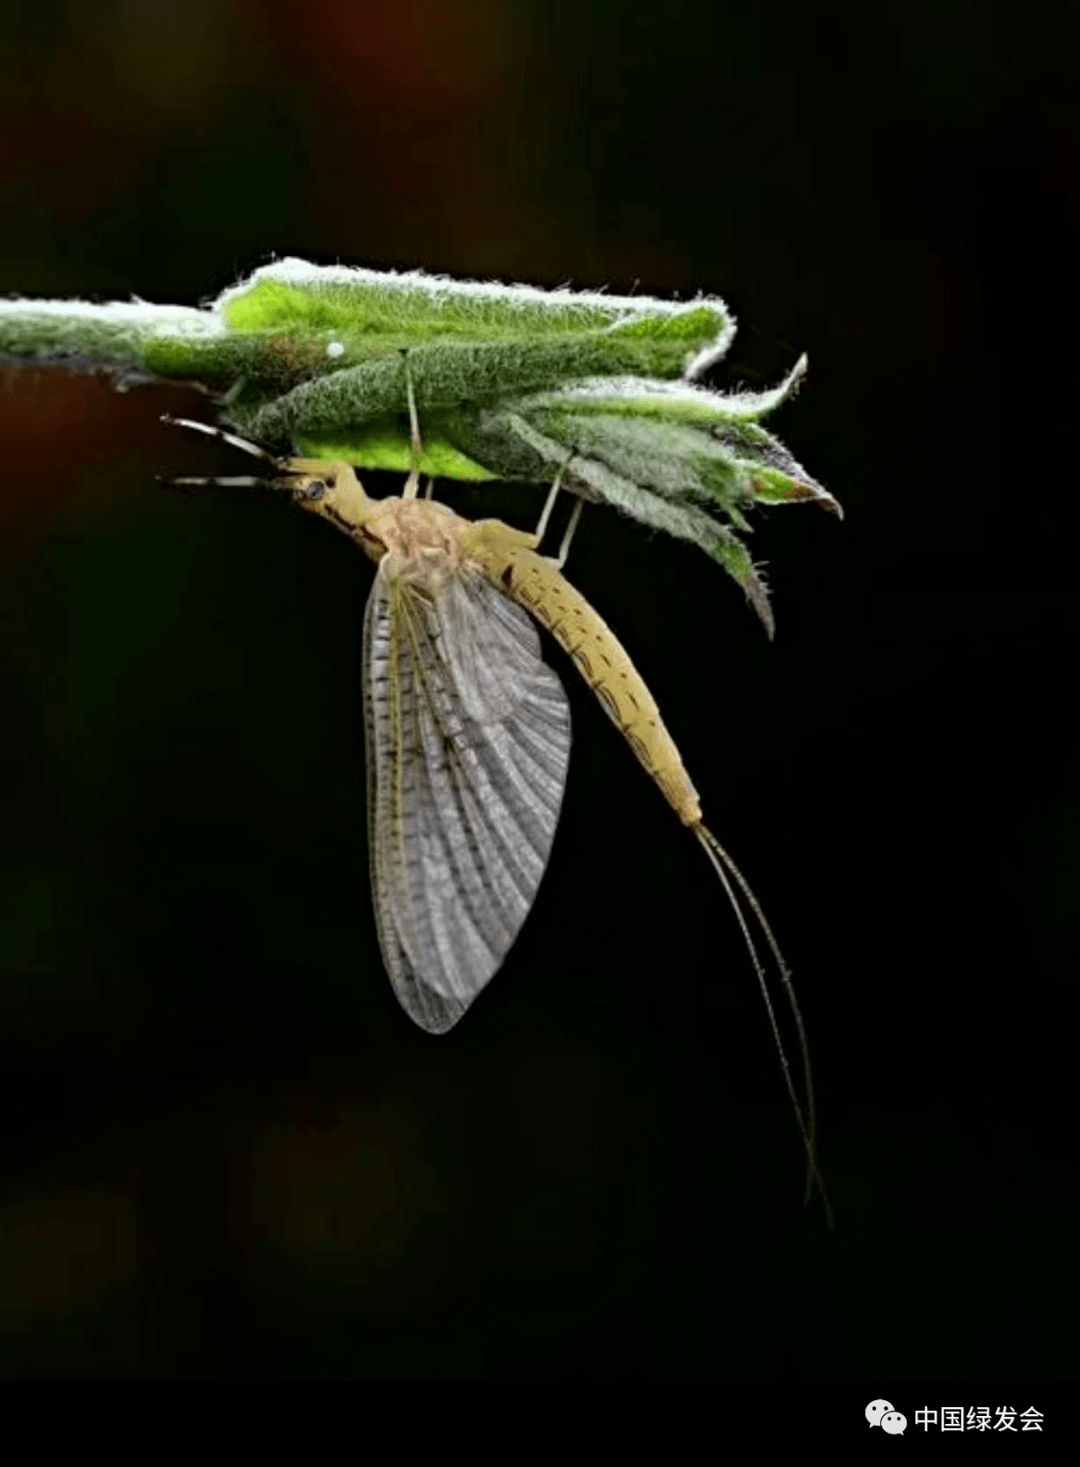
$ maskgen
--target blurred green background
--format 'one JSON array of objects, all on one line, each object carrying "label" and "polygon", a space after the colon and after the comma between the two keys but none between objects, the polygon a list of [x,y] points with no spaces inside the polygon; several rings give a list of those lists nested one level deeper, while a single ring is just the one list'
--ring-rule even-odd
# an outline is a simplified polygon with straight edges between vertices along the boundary
[{"label": "blurred green background", "polygon": [[[770,425],[847,509],[846,522],[796,506],[757,516],[753,552],[768,564],[779,629],[772,647],[729,581],[697,551],[588,508],[567,569],[637,660],[685,757],[710,822],[757,888],[792,964],[811,1035],[836,1233],[800,1208],[801,1157],[760,1001],[714,877],[561,654],[548,647],[573,700],[576,744],[559,836],[537,904],[504,970],[454,1033],[434,1041],[399,1011],[378,957],[368,894],[359,643],[370,568],[343,537],[269,496],[166,492],[154,474],[245,472],[228,451],[161,426],[161,412],[209,416],[197,394],[53,372],[0,371],[3,846],[0,850],[0,1375],[6,1377],[805,1380],[1076,1376],[1075,994],[1080,801],[1065,702],[1073,675],[1065,476],[1050,455],[1054,371],[1040,344],[1073,258],[1076,187],[1066,117],[1070,47],[1031,17],[1018,35],[1005,8],[966,0],[866,8],[507,1],[40,0],[16,6],[1,40],[2,292],[198,304],[274,254],[534,283],[727,298],[741,331],[711,384],[765,386],[808,350],[809,382]],[[462,511],[532,524],[540,490],[456,486],[445,496]]]}]

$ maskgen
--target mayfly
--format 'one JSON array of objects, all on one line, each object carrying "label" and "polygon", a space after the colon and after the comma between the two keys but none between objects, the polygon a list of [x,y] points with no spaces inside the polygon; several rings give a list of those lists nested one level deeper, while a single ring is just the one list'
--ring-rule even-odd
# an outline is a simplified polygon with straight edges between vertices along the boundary
[{"label": "mayfly", "polygon": [[[815,1112],[806,1035],[787,967],[763,911],[734,861],[703,822],[701,803],[652,696],[615,634],[562,573],[584,500],[577,498],[557,557],[542,556],[540,547],[572,453],[556,475],[534,534],[493,519],[471,521],[419,490],[420,433],[412,380],[405,365],[413,465],[400,496],[370,499],[348,461],[279,456],[218,427],[165,415],[163,421],[205,432],[269,464],[274,477],[172,478],[176,485],[264,486],[285,489],[302,508],[325,519],[349,536],[378,565],[365,616],[363,651],[372,888],[380,949],[395,992],[406,1013],[424,1030],[439,1035],[455,1025],[503,963],[534,901],[551,850],[567,776],[571,739],[569,704],[556,672],[543,661],[535,619],[565,650],[683,824],[695,835],[726,892],[755,970],[808,1159],[807,1196],[816,1182],[830,1222],[832,1217],[815,1158]],[[736,890],[752,912],[776,963],[796,1026],[804,1071],[805,1105],[798,1098],[761,962]]]}]

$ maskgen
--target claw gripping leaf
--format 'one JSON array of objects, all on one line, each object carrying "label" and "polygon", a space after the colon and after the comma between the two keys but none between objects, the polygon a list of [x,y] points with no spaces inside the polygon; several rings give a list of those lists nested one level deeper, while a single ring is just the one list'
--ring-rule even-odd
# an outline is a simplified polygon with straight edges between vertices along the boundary
[{"label": "claw gripping leaf", "polygon": [[217,396],[223,423],[283,451],[295,447],[306,456],[342,458],[360,468],[406,470],[411,466],[404,351],[423,427],[423,470],[439,477],[549,482],[565,467],[565,484],[583,497],[615,505],[642,523],[698,544],[741,584],[771,633],[772,619],[764,586],[737,531],[748,530],[745,512],[754,504],[813,499],[839,514],[838,504],[757,421],[791,394],[805,370],[805,359],[770,393],[722,395],[692,381],[722,356],[734,335],[734,319],[716,297],[685,302],[451,280],[417,272],[402,274],[283,260],[261,268],[203,309],[124,303],[0,301],[0,363],[47,362],[110,370],[120,379],[193,381]]}]

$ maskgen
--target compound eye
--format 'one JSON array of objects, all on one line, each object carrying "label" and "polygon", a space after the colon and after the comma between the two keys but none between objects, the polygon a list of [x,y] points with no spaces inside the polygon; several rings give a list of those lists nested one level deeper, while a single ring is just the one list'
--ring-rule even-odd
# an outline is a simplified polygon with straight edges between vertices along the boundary
[{"label": "compound eye", "polygon": [[293,491],[295,499],[299,502],[315,502],[322,499],[325,495],[327,486],[324,481],[316,479],[303,486],[298,488]]}]

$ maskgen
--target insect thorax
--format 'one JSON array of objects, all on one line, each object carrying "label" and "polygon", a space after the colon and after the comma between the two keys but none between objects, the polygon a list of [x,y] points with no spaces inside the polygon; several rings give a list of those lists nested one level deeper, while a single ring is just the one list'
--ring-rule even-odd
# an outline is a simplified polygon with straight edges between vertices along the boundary
[{"label": "insect thorax", "polygon": [[427,552],[436,552],[455,561],[461,560],[460,532],[468,523],[446,506],[434,501],[391,497],[378,502],[374,514],[366,518],[364,527],[368,534],[377,538],[385,547],[386,552],[406,562],[414,560]]}]

